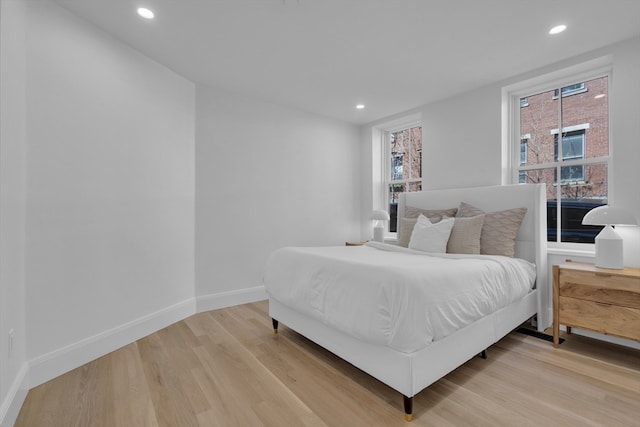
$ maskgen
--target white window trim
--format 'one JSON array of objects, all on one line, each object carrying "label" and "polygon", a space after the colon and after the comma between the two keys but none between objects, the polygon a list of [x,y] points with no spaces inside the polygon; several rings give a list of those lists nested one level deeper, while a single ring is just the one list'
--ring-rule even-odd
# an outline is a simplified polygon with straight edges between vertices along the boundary
[{"label": "white window trim", "polygon": [[[389,142],[389,135],[392,133],[416,127],[422,127],[422,121],[409,121],[401,125],[385,129],[382,133],[384,152],[384,161],[385,167],[383,173],[384,194],[383,199],[385,206],[384,210],[388,212],[390,203],[389,194],[389,187],[395,184],[399,184],[422,183],[422,177],[416,178],[397,180],[391,180],[389,179],[391,171],[391,148]],[[397,238],[397,232],[388,231],[388,226],[385,231],[385,237],[392,239]]]},{"label": "white window trim", "polygon": [[[413,127],[423,127],[421,113],[415,113],[376,125],[373,128],[378,136],[374,138],[373,144],[378,147],[373,153],[379,153],[379,157],[373,159],[374,163],[374,170],[379,170],[379,178],[374,178],[374,193],[378,195],[374,197],[372,210],[379,209],[389,212],[389,192],[388,187],[390,180],[388,179],[390,172],[390,148],[387,143],[388,133],[394,132]],[[385,240],[392,240],[397,238],[397,233],[393,232],[385,231]],[[395,181],[393,183],[416,182],[423,183],[423,178],[409,180]],[[424,148],[424,133],[422,141]]]},{"label": "white window trim", "polygon": [[[581,130],[585,130],[590,128],[590,124],[588,123],[584,123],[582,124],[564,127],[563,128],[562,133],[567,133]],[[555,135],[559,133],[559,129],[555,128],[550,131],[550,135]]]},{"label": "white window trim", "polygon": [[[405,126],[389,129],[385,129],[382,134],[385,160],[384,179],[387,187],[393,184],[402,184],[418,182],[422,182],[422,177],[418,178],[395,180],[388,179],[391,173],[391,158],[392,154],[390,145],[388,143],[389,134],[407,129],[423,126],[420,122],[412,122]],[[388,205],[388,191],[385,191],[386,196],[385,197]]]},{"label": "white window trim", "polygon": [[[555,167],[557,163],[547,165],[540,164],[529,167],[520,165],[520,150],[513,141],[520,141],[520,99],[529,96],[533,93],[548,91],[552,87],[561,88],[579,81],[587,81],[606,76],[609,83],[609,91],[607,99],[609,106],[609,119],[611,123],[611,88],[613,84],[612,67],[613,59],[611,55],[592,60],[506,86],[502,88],[502,134],[501,138],[502,154],[502,185],[519,183],[519,171],[524,170],[548,167]],[[613,162],[611,161],[614,143],[611,132],[613,127],[609,125],[609,156],[565,162],[568,167],[573,162],[582,164],[607,163],[608,187],[608,204],[615,204],[613,186]],[[558,250],[571,250],[577,247],[586,248],[594,247],[594,244],[582,243],[558,242],[547,242],[548,248]],[[563,127],[563,131],[574,126]]]}]

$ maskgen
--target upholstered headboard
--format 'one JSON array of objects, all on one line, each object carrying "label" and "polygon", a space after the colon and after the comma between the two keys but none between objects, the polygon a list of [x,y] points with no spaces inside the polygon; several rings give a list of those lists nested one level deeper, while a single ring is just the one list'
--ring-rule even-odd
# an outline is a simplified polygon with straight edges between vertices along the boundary
[{"label": "upholstered headboard", "polygon": [[[521,207],[526,207],[527,211],[516,238],[515,256],[530,261],[536,265],[537,273],[536,287],[542,292],[541,298],[543,306],[547,305],[551,295],[548,277],[546,242],[546,189],[545,184],[522,184],[516,185],[463,188],[401,193],[398,206],[398,218],[403,218],[406,206],[410,206],[423,209],[446,209],[460,206],[460,202],[465,202],[483,210],[487,212],[492,212]],[[539,321],[544,325],[550,324],[549,314],[546,306],[539,314]],[[402,222],[398,221],[398,232]]]}]

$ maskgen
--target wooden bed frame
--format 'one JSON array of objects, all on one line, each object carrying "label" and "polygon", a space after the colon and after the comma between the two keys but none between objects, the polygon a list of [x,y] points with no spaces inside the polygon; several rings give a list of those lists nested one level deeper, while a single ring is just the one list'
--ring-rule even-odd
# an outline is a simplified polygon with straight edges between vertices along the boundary
[{"label": "wooden bed frame", "polygon": [[401,194],[398,209],[398,218],[402,218],[405,206],[410,206],[427,209],[445,209],[455,207],[462,201],[488,212],[526,206],[527,211],[516,240],[516,256],[535,263],[537,272],[536,288],[520,300],[464,328],[413,353],[402,353],[385,346],[374,345],[361,341],[303,314],[273,298],[269,299],[269,311],[276,334],[279,321],[401,393],[404,399],[405,419],[411,421],[413,408],[413,396],[478,354],[483,354],[486,349],[523,323],[537,314],[537,327],[540,332],[551,325],[549,301],[550,295],[546,254],[546,193],[544,184],[531,184],[428,191]]}]

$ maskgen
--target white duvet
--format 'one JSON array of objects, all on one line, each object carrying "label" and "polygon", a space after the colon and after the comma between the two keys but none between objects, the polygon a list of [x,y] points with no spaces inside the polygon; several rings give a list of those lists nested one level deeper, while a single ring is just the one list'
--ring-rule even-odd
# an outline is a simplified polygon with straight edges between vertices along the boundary
[{"label": "white duvet", "polygon": [[532,289],[535,281],[535,266],[525,260],[500,256],[445,254],[430,254],[383,243],[371,242],[359,247],[286,247],[273,252],[268,260],[263,280],[269,297],[366,342],[388,346],[400,352],[414,352],[489,314],[522,298]]}]

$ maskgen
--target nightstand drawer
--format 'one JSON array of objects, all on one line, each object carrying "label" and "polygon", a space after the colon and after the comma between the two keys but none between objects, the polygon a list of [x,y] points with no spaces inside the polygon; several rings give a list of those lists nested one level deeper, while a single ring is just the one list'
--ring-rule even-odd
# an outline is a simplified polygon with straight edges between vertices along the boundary
[{"label": "nightstand drawer", "polygon": [[560,271],[559,295],[565,297],[570,297],[584,300],[601,302],[626,307],[634,308],[640,310],[640,278],[606,273],[597,273],[574,270],[567,270]]},{"label": "nightstand drawer", "polygon": [[570,334],[572,327],[581,328],[634,340],[640,341],[640,268],[625,267],[619,270],[598,268],[592,264],[569,262],[553,266],[554,283],[553,290],[554,320],[553,324],[554,346],[558,348],[561,323],[567,325],[567,333]]},{"label": "nightstand drawer", "polygon": [[624,307],[580,299],[560,296],[559,301],[559,314],[563,324],[592,330],[601,333],[620,336],[636,340],[640,340],[640,310],[634,308]]}]

